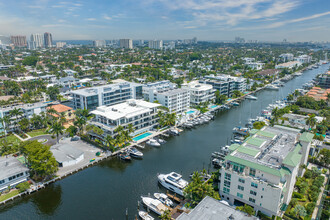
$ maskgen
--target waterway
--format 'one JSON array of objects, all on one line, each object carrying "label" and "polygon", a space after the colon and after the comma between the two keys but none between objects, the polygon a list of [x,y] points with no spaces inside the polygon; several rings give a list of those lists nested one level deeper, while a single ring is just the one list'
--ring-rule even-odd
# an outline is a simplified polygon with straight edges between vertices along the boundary
[{"label": "waterway", "polygon": [[264,90],[257,93],[258,100],[245,100],[237,107],[225,112],[219,113],[214,121],[191,130],[186,130],[176,137],[168,138],[167,143],[158,148],[147,147],[143,152],[145,157],[141,160],[135,160],[129,163],[122,162],[115,158],[106,160],[93,167],[84,170],[46,187],[40,191],[16,200],[0,207],[0,219],[98,219],[126,219],[126,209],[130,220],[134,218],[137,213],[138,201],[141,195],[145,195],[163,190],[157,185],[157,173],[167,173],[174,171],[181,173],[185,179],[189,180],[189,174],[196,170],[208,169],[211,153],[218,150],[229,142],[232,135],[232,128],[239,125],[244,126],[249,118],[254,118],[260,114],[261,110],[277,100],[282,99],[305,83],[310,81],[319,73],[324,73],[329,67],[329,63],[317,69],[307,71],[301,76],[296,77],[287,83],[277,91]]}]

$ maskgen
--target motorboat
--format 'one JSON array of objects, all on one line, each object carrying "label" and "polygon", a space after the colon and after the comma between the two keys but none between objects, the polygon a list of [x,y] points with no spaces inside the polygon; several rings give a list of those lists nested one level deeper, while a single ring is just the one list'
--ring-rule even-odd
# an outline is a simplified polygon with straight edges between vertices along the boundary
[{"label": "motorboat", "polygon": [[149,140],[145,143],[151,146],[158,147],[162,145],[158,142],[156,141],[158,140],[152,139]]},{"label": "motorboat", "polygon": [[145,197],[141,196],[142,201],[148,208],[154,212],[159,215],[162,215],[164,212],[165,211],[169,209],[160,201],[159,200],[148,197]]},{"label": "motorboat", "polygon": [[179,135],[179,132],[175,129],[171,129],[169,130],[170,134],[175,135]]},{"label": "motorboat", "polygon": [[247,95],[246,98],[247,99],[253,100],[257,100],[257,97],[252,95]]},{"label": "motorboat", "polygon": [[279,90],[279,87],[276,86],[272,84],[267,85],[265,88],[271,90]]},{"label": "motorboat", "polygon": [[132,160],[130,155],[128,154],[130,153],[124,152],[120,152],[118,155],[119,158],[124,161],[131,161]]},{"label": "motorboat", "polygon": [[160,201],[167,206],[172,207],[175,205],[173,203],[166,194],[162,193],[154,193],[154,197]]},{"label": "motorboat", "polygon": [[146,212],[144,211],[139,211],[139,215],[141,219],[146,220],[153,220],[155,219]]},{"label": "motorboat", "polygon": [[127,152],[128,152],[131,157],[137,158],[141,158],[143,157],[143,153],[139,151],[134,147],[130,147]]},{"label": "motorboat", "polygon": [[245,135],[244,136],[249,134],[249,128],[239,127],[234,127],[233,129],[233,133],[241,135]]},{"label": "motorboat", "polygon": [[165,140],[158,138],[157,141],[161,144],[165,144],[167,142]]},{"label": "motorboat", "polygon": [[[201,177],[203,182],[207,182],[210,178],[211,179],[212,176],[209,174],[201,172],[199,172],[200,176]],[[194,174],[195,173],[191,173],[189,177],[192,179]]]},{"label": "motorboat", "polygon": [[234,106],[239,106],[239,103],[237,102],[232,102],[231,104]]},{"label": "motorboat", "polygon": [[181,178],[183,177],[179,174],[175,172],[172,172],[168,174],[160,174],[158,175],[158,179],[159,183],[167,189],[168,189],[181,196],[183,196],[183,190],[188,184],[189,183],[185,180]]}]

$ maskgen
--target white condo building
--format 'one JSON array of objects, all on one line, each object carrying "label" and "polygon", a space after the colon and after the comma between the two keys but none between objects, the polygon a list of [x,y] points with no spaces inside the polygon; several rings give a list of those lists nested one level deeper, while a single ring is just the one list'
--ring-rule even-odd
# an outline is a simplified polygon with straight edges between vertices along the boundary
[{"label": "white condo building", "polygon": [[157,93],[157,101],[162,105],[168,108],[170,113],[174,113],[178,114],[183,113],[189,109],[190,107],[190,94],[188,89],[178,88],[179,89],[174,89],[163,92],[161,92]]},{"label": "white condo building", "polygon": [[156,49],[161,50],[163,47],[163,41],[161,40],[150,40],[148,43],[148,47],[152,49]]},{"label": "white condo building", "polygon": [[229,153],[224,159],[222,168],[220,171],[220,193],[221,199],[226,200],[231,205],[240,205],[247,204],[253,207],[256,211],[260,211],[269,216],[278,215],[281,210],[285,210],[290,201],[296,180],[296,176],[302,176],[303,172],[301,165],[307,163],[308,155],[313,134],[307,132],[300,134],[298,130],[280,126],[265,127],[261,130],[252,130],[251,135],[242,145],[236,144],[232,144],[229,148]]},{"label": "white condo building", "polygon": [[84,109],[84,108],[88,109],[93,110],[100,106],[107,105],[107,106],[117,104],[125,101],[129,99],[142,99],[142,85],[135,83],[123,82],[125,83],[110,84],[102,86],[93,87],[82,89],[71,91],[73,106],[74,109]]},{"label": "white condo building", "polygon": [[176,84],[172,83],[168,80],[163,80],[165,81],[160,81],[144,84],[142,88],[143,98],[147,101],[153,102],[157,100],[157,95],[159,92],[163,92],[174,89],[176,88]]},{"label": "white condo building", "polygon": [[296,57],[295,60],[301,63],[310,63],[311,61],[311,56],[307,55],[303,55]]},{"label": "white condo building", "polygon": [[130,99],[122,103],[111,106],[100,106],[95,110],[90,113],[96,116],[90,123],[104,130],[102,137],[95,134],[93,135],[98,137],[103,138],[109,135],[113,137],[116,136],[115,130],[120,124],[125,130],[129,124],[133,125],[135,130],[134,134],[130,134],[133,136],[148,130],[158,125],[158,119],[157,114],[159,105],[161,104],[148,102],[141,100]]},{"label": "white condo building", "polygon": [[183,84],[182,87],[188,89],[190,93],[190,104],[193,106],[200,105],[198,104],[209,102],[213,102],[215,99],[215,90],[212,85],[199,83],[198,81],[194,81],[187,84]]},{"label": "white condo building", "polygon": [[294,55],[291,53],[285,53],[287,54],[282,54],[278,57],[280,57],[282,61],[286,62],[291,61],[294,59]]},{"label": "white condo building", "polygon": [[35,46],[36,48],[40,48],[44,46],[44,36],[41,34],[35,33],[37,34],[31,34],[30,40],[31,42],[35,42]]},{"label": "white condo building", "polygon": [[133,49],[133,41],[130,39],[120,39],[120,47],[122,48],[129,49]]},{"label": "white condo building", "polygon": [[96,47],[105,47],[106,45],[106,41],[104,40],[94,40],[93,42],[93,46]]}]

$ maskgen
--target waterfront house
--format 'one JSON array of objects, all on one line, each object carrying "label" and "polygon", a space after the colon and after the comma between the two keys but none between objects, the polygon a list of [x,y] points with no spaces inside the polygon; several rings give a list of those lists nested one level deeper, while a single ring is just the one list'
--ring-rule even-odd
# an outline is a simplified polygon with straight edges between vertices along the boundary
[{"label": "waterfront house", "polygon": [[78,163],[84,159],[84,152],[76,148],[69,144],[56,144],[58,145],[53,145],[50,149],[59,165],[59,167],[65,167],[73,165]]},{"label": "waterfront house", "polygon": [[186,88],[189,90],[190,96],[190,102],[191,106],[195,106],[199,105],[203,103],[210,102],[214,102],[215,98],[215,90],[212,85],[200,83],[198,81],[195,81],[185,84],[182,85],[182,88]]},{"label": "waterfront house", "polygon": [[220,194],[221,198],[230,204],[239,206],[247,204],[253,207],[256,211],[260,211],[269,216],[278,215],[280,211],[285,211],[290,201],[296,180],[296,177],[303,175],[303,168],[300,166],[307,163],[308,156],[313,136],[313,134],[307,132],[300,134],[298,130],[281,126],[265,127],[260,130],[252,130],[251,135],[242,145],[236,144],[232,144],[229,148],[230,153],[224,158],[223,167],[220,171]]},{"label": "waterfront house", "polygon": [[0,192],[1,192],[9,188],[13,188],[14,187],[18,184],[27,181],[29,176],[29,169],[26,167],[18,160],[14,157],[0,157]]},{"label": "waterfront house", "polygon": [[53,105],[46,108],[49,109],[53,109],[59,114],[49,114],[52,116],[56,118],[58,118],[63,114],[65,121],[64,126],[67,127],[71,124],[72,126],[72,123],[75,118],[74,110],[70,107],[60,104],[56,104],[58,105]]}]

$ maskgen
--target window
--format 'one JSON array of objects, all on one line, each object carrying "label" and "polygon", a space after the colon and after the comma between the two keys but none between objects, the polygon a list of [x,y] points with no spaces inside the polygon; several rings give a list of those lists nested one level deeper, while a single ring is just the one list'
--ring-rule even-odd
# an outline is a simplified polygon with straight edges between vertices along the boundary
[{"label": "window", "polygon": [[250,194],[256,196],[257,194],[258,193],[252,190],[250,190]]},{"label": "window", "polygon": [[255,199],[251,198],[249,198],[249,201],[253,203],[255,203]]},{"label": "window", "polygon": [[255,188],[258,188],[258,184],[251,182],[251,186]]},{"label": "window", "polygon": [[242,191],[244,191],[244,187],[239,185],[238,184],[238,189]]},{"label": "window", "polygon": [[231,180],[231,174],[225,173],[225,179],[227,180]]},{"label": "window", "polygon": [[224,182],[224,186],[225,186],[229,188],[230,188],[230,181],[225,180]]},{"label": "window", "polygon": [[264,188],[262,188],[262,191],[264,191]]},{"label": "window", "polygon": [[0,180],[0,184],[3,184],[5,181],[6,180]]},{"label": "window", "polygon": [[244,185],[245,181],[245,180],[241,178],[239,178],[239,182],[243,183]]},{"label": "window", "polygon": [[256,170],[252,168],[250,168],[250,170],[249,175],[254,177],[256,173]]},{"label": "window", "polygon": [[237,193],[237,197],[243,198],[243,194],[239,193]]},{"label": "window", "polygon": [[223,192],[227,194],[229,194],[230,191],[231,190],[225,187],[223,187]]}]

